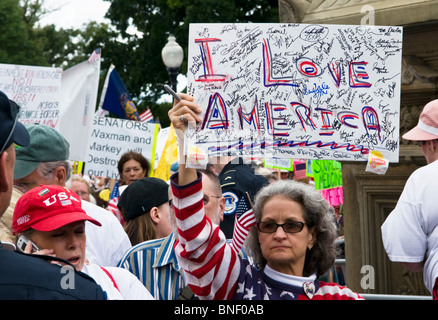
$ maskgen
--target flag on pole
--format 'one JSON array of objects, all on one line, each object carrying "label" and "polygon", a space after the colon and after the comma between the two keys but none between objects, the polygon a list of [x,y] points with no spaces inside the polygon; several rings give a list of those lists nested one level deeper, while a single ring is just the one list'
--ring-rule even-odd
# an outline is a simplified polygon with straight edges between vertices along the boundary
[{"label": "flag on pole", "polygon": [[142,122],[153,122],[154,120],[153,116],[149,108],[146,108],[148,109],[139,115],[141,123]]},{"label": "flag on pole", "polygon": [[88,63],[92,63],[95,59],[97,59],[101,57],[101,52],[99,47],[97,50],[96,48],[90,56],[88,60]]},{"label": "flag on pole", "polygon": [[165,181],[168,181],[170,177],[170,168],[173,163],[178,160],[177,142],[175,130],[171,123],[169,130],[168,136],[156,169],[153,176],[161,179]]},{"label": "flag on pole", "polygon": [[239,202],[236,210],[236,214],[233,235],[232,243],[231,247],[237,254],[242,247],[249,232],[250,228],[256,224],[256,220],[248,192],[242,196]]},{"label": "flag on pole", "polygon": [[123,119],[134,120],[140,121],[140,118],[137,109],[124,83],[117,72],[114,65],[111,65],[108,72],[102,91],[101,95],[101,99],[99,107],[112,113]]},{"label": "flag on pole", "polygon": [[106,110],[100,108],[97,110],[96,111],[94,115],[96,117],[105,117],[109,115],[109,112]]},{"label": "flag on pole", "polygon": [[119,185],[119,181],[117,180],[113,188],[109,197],[108,208],[109,211],[114,214],[121,224],[124,224],[124,220],[122,215],[120,211],[117,206],[120,196]]}]

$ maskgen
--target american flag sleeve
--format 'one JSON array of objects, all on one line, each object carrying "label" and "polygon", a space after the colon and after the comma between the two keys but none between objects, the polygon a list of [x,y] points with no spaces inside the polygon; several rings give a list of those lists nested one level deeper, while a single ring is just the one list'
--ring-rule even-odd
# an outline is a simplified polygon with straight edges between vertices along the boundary
[{"label": "american flag sleeve", "polygon": [[175,252],[180,265],[183,269],[187,283],[195,294],[201,299],[214,300],[232,299],[235,292],[240,270],[240,261],[238,255],[227,242],[224,235],[217,225],[213,224],[204,212],[202,187],[202,176],[198,171],[198,180],[182,187],[177,184],[177,173],[171,177],[171,186],[174,197],[173,202],[178,234],[178,239],[175,244]]}]

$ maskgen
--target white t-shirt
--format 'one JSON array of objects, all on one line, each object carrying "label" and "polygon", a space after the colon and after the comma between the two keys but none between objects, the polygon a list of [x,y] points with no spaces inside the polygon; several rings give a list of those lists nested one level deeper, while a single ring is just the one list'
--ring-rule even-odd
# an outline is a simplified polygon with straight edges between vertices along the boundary
[{"label": "white t-shirt", "polygon": [[[102,290],[106,292],[108,300],[154,300],[153,297],[143,284],[139,281],[137,277],[125,269],[116,267],[105,267],[104,270],[99,266],[95,264],[84,264],[84,265],[81,271],[85,273],[91,277],[101,286]],[[106,270],[109,274],[109,275],[104,271]]]},{"label": "white t-shirt", "polygon": [[117,266],[118,263],[124,255],[132,246],[128,236],[120,223],[112,213],[98,206],[86,201],[82,201],[82,207],[89,216],[100,222],[102,226],[97,226],[87,221],[85,230],[86,234],[86,256],[90,263],[94,263],[100,266]]},{"label": "white t-shirt", "polygon": [[391,261],[416,263],[421,262],[426,258],[423,272],[425,285],[430,292],[432,292],[438,273],[438,165],[438,161],[433,162],[416,170],[409,178],[399,199],[395,208],[387,218],[381,228],[384,247]]}]

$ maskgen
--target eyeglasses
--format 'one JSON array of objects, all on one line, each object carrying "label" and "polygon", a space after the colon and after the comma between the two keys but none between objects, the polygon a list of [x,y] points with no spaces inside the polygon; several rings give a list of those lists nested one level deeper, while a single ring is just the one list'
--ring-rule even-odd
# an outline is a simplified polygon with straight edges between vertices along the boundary
[{"label": "eyeglasses", "polygon": [[277,231],[278,227],[282,227],[283,231],[286,233],[296,233],[301,232],[304,226],[304,225],[308,225],[308,224],[304,222],[294,221],[290,221],[292,222],[287,222],[282,224],[278,224],[274,222],[261,222],[257,224],[257,227],[260,232],[265,233],[274,233]]},{"label": "eyeglasses", "polygon": [[[220,197],[222,196],[208,195],[204,194],[203,197],[203,201],[204,205],[208,204],[210,200],[209,198],[212,197],[218,199],[222,198]],[[173,203],[173,199],[170,199],[168,202],[170,207],[172,207]]]},{"label": "eyeglasses", "polygon": [[18,121],[18,117],[20,108],[18,105],[12,103],[14,111],[16,111],[14,122],[10,132],[8,136],[0,150],[0,154],[4,151],[6,146],[10,140],[13,134]]}]

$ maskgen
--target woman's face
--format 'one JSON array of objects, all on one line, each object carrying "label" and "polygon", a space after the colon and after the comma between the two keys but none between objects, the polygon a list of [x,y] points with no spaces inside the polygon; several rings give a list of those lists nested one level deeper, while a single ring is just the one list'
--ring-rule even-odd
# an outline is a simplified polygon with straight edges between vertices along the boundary
[{"label": "woman's face", "polygon": [[[278,227],[276,231],[272,233],[265,233],[258,231],[258,237],[262,253],[269,266],[273,269],[280,272],[297,276],[302,276],[307,246],[312,246],[315,240],[314,229],[304,225],[303,229],[299,232],[295,233],[286,233],[282,227]],[[300,204],[281,195],[276,195],[268,200],[263,207],[260,222],[272,222],[278,224],[295,221],[300,222],[305,222],[303,208]]]},{"label": "woman's face", "polygon": [[131,159],[124,163],[122,173],[122,180],[124,181],[126,185],[130,185],[133,181],[140,179],[144,177],[146,173],[146,170],[142,168],[141,164],[137,161],[133,159]]},{"label": "woman's face", "polygon": [[78,222],[74,222],[52,231],[46,232],[36,230],[32,233],[31,240],[41,249],[53,249],[56,257],[69,261],[78,271],[82,270],[83,265],[85,261],[85,248],[86,244],[85,225],[85,221],[80,221]]}]

